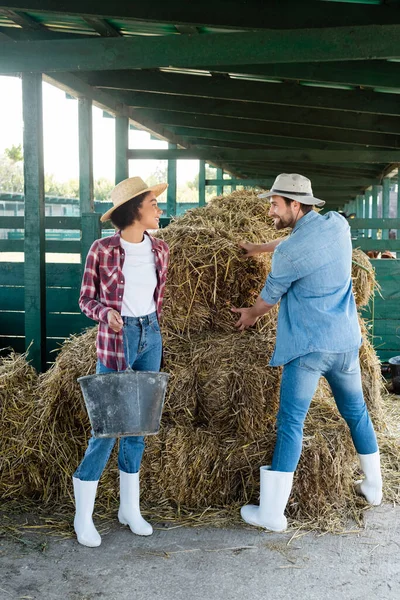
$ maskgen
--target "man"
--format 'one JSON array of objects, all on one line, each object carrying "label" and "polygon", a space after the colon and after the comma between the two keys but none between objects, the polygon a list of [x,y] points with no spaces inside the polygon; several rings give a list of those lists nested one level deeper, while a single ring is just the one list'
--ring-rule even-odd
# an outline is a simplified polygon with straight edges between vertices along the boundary
[{"label": "man", "polygon": [[270,192],[261,194],[259,198],[271,198],[270,216],[274,219],[276,229],[291,228],[292,232],[287,238],[260,245],[241,243],[248,256],[265,251],[274,251],[270,275],[253,307],[231,309],[241,316],[235,326],[241,331],[253,325],[280,300],[275,351],[270,362],[271,366],[284,365],[281,382],[280,405],[277,420],[277,439],[271,466],[260,467],[260,506],[247,505],[241,509],[241,516],[247,523],[275,531],[284,531],[288,525],[284,512],[292,487],[293,475],[301,455],[303,424],[320,377],[324,376],[330,385],[338,408],[347,423],[366,478],[357,483],[357,491],[364,496],[370,504],[379,505],[382,498],[382,483],[379,454],[375,433],[363,397],[358,353],[361,342],[361,336],[352,288],[351,271],[352,249],[349,226],[346,220],[336,212],[330,212],[323,216],[313,210],[313,204],[320,208],[326,203],[314,197],[310,180],[298,174],[281,174],[276,179]]}]

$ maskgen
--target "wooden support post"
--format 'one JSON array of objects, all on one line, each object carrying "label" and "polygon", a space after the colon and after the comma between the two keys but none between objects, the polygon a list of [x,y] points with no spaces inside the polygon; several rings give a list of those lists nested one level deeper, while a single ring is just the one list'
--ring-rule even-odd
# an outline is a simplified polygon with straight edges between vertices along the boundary
[{"label": "wooden support post", "polygon": [[[216,171],[216,179],[223,179],[223,169],[221,168],[217,168]],[[217,188],[217,196],[222,195],[223,193],[223,185],[218,185]]]},{"label": "wooden support post", "polygon": [[115,141],[115,184],[117,184],[125,179],[129,177],[128,156],[127,156],[129,144],[129,121],[128,117],[118,116],[116,118]]},{"label": "wooden support post", "polygon": [[28,357],[34,367],[39,371],[45,370],[46,360],[46,306],[45,302],[46,294],[45,267],[45,228],[43,140],[42,95],[42,74],[27,73],[22,75],[23,118],[24,124],[23,142],[24,164],[25,221],[24,248],[25,257],[24,268],[25,302],[25,348],[29,348]]},{"label": "wooden support post", "polygon": [[[398,173],[397,186],[397,210],[396,217],[399,218],[400,218],[400,173]],[[397,230],[396,238],[399,240],[400,238],[400,229]]]},{"label": "wooden support post", "polygon": [[[389,218],[390,196],[390,187],[391,179],[387,177],[383,178],[382,201],[382,218]],[[389,239],[389,229],[382,229],[382,239]]]},{"label": "wooden support post", "polygon": [[205,206],[206,202],[205,186],[206,174],[205,161],[200,159],[199,164],[199,206]]},{"label": "wooden support post", "polygon": [[[372,218],[372,202],[371,204],[372,196],[372,191],[368,189],[365,193],[366,204],[365,205],[365,218],[370,219]],[[371,238],[372,236],[372,229],[368,229],[367,231],[366,229],[366,237]]]},{"label": "wooden support post", "polygon": [[[380,186],[374,185],[372,188],[372,218],[378,218],[378,208],[379,192]],[[372,230],[372,239],[377,239],[377,230]]]},{"label": "wooden support post", "polygon": [[82,239],[81,246],[81,254],[82,258],[81,263],[83,272],[87,255],[91,245],[93,241],[101,237],[101,231],[100,214],[93,212],[82,212],[81,215]]},{"label": "wooden support post", "polygon": [[[176,216],[177,202],[177,161],[174,159],[168,159],[167,176],[168,185],[167,194],[167,217]],[[168,146],[169,149],[176,149],[176,144],[169,143]]]},{"label": "wooden support post", "polygon": [[[92,103],[90,99],[83,97],[79,99],[79,189],[81,222],[81,262],[83,271],[87,254],[91,245],[101,234],[99,222],[99,215],[94,215],[93,180],[93,153],[92,130]],[[94,227],[90,221],[97,221],[98,226]],[[91,212],[94,216],[90,217]]]}]

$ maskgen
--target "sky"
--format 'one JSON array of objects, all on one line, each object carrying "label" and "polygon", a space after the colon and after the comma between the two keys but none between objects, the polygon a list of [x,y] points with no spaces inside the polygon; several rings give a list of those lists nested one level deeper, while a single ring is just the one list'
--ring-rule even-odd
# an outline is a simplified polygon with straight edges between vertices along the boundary
[{"label": "sky", "polygon": [[[74,99],[67,99],[64,92],[49,84],[43,82],[43,117],[45,173],[54,175],[56,179],[62,182],[79,176],[78,147],[78,101]],[[16,77],[0,76],[0,155],[8,146],[22,144],[23,129],[21,80]],[[93,159],[94,179],[104,177],[113,181],[115,173],[115,142],[114,138],[115,120],[111,118],[104,118],[102,110],[93,106]],[[167,142],[150,140],[150,136],[147,132],[129,131],[129,145],[131,149],[166,148]],[[177,178],[179,184],[192,180],[198,172],[199,161],[194,160],[178,161]],[[139,175],[145,180],[155,169],[157,161],[130,161],[130,176]]]}]

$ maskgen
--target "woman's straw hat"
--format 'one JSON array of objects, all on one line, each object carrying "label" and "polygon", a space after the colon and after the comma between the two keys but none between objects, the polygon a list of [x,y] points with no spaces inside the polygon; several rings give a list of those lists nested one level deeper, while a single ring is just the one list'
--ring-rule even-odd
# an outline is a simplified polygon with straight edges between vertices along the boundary
[{"label": "woman's straw hat", "polygon": [[122,181],[111,191],[111,199],[114,206],[101,216],[101,221],[104,222],[108,220],[115,209],[132,199],[146,192],[154,192],[155,196],[157,197],[163,193],[168,186],[167,183],[158,184],[153,186],[149,186],[139,177],[132,177]]}]

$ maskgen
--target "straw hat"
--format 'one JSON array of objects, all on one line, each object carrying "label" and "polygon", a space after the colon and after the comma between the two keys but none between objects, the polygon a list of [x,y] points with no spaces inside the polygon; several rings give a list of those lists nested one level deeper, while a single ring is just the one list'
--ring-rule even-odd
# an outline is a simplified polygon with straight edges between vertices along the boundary
[{"label": "straw hat", "polygon": [[162,194],[169,185],[166,183],[158,184],[153,186],[149,186],[139,177],[132,177],[122,181],[111,191],[111,199],[114,206],[101,216],[101,221],[104,222],[108,220],[115,209],[132,199],[146,192],[154,192],[155,196],[157,197]]},{"label": "straw hat", "polygon": [[284,197],[297,201],[303,204],[311,205],[315,205],[318,207],[323,207],[326,202],[314,197],[311,185],[311,181],[307,178],[298,174],[289,174],[283,173],[278,175],[270,191],[257,196],[260,198],[268,198],[274,195],[278,195]]}]

